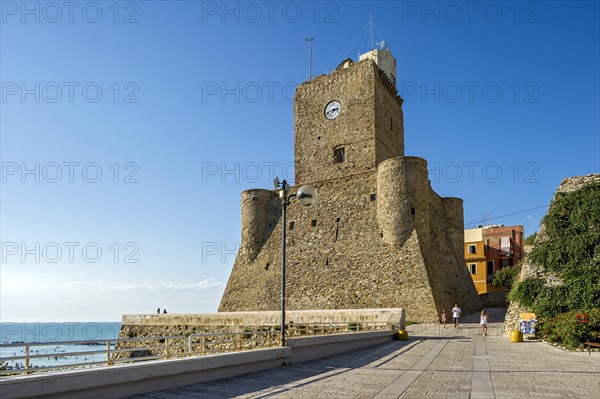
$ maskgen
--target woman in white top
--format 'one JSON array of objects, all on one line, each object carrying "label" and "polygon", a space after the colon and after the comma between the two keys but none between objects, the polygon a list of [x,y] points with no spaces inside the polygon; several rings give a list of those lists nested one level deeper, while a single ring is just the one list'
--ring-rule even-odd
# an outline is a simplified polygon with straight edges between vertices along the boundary
[{"label": "woman in white top", "polygon": [[485,336],[487,335],[487,331],[488,317],[484,308],[481,313],[480,319],[480,323],[482,330],[483,336]]}]

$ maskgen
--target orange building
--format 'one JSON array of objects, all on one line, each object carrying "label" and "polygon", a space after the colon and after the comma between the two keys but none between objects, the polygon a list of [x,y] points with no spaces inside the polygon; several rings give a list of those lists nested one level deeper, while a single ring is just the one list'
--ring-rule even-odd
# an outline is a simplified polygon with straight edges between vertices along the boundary
[{"label": "orange building", "polygon": [[472,278],[478,294],[484,294],[490,291],[496,291],[503,290],[502,288],[492,287],[491,282],[496,272],[504,267],[517,265],[524,256],[523,245],[523,235],[524,231],[523,226],[515,226],[493,225],[491,226],[479,227],[475,229],[469,229],[464,231],[465,242],[464,255],[467,268]]},{"label": "orange building", "polygon": [[473,229],[465,230],[464,235],[465,239],[464,250],[464,255],[467,268],[470,274],[478,294],[482,294],[487,292],[486,270],[486,263],[485,248],[483,238],[483,228]]}]

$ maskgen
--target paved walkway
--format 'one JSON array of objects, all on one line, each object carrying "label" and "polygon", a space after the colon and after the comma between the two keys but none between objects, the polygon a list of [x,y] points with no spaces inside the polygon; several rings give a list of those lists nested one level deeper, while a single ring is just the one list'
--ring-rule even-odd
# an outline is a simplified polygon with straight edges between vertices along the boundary
[{"label": "paved walkway", "polygon": [[490,321],[500,321],[489,326],[488,336],[483,337],[477,323],[478,315],[467,316],[458,330],[449,324],[445,329],[438,325],[409,325],[410,341],[395,341],[315,361],[293,364],[247,375],[136,396],[135,399],[230,398],[306,398],[314,399],[359,398],[363,399],[418,398],[600,398],[600,353],[566,352],[539,342],[510,343],[507,337],[501,336],[503,309],[490,309]]}]

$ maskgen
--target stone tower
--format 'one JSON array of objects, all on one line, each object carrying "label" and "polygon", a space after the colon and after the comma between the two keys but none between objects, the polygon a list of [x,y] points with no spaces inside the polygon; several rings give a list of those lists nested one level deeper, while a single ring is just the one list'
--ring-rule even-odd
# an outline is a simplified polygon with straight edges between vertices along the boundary
[{"label": "stone tower", "polygon": [[[479,299],[464,264],[463,253],[463,207],[461,198],[440,198],[432,189],[428,180],[427,163],[424,159],[404,156],[404,136],[402,102],[396,91],[396,61],[386,48],[361,55],[359,62],[344,61],[330,74],[317,77],[298,86],[294,100],[295,124],[295,181],[297,185],[312,184],[319,191],[319,201],[311,207],[303,207],[293,200],[288,207],[287,244],[287,305],[289,309],[328,309],[405,307],[409,321],[435,321],[443,308],[448,311],[457,301],[466,313],[480,307]],[[275,310],[280,309],[281,243],[281,206],[276,191],[257,189],[242,192],[242,242],[218,311]]]}]

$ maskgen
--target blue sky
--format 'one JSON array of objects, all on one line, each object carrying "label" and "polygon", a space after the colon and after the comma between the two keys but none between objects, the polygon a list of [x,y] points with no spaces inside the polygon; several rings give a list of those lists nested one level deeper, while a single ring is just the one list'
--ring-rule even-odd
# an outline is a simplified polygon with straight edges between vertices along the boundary
[{"label": "blue sky", "polygon": [[240,192],[249,188],[270,188],[273,175],[293,179],[293,94],[295,85],[308,78],[307,36],[313,38],[313,76],[330,72],[345,58],[353,58],[369,49],[369,14],[375,19],[374,42],[388,42],[397,60],[398,89],[405,100],[405,153],[428,159],[432,187],[441,195],[463,197],[467,227],[475,227],[485,214],[492,223],[524,224],[527,235],[535,231],[561,178],[600,171],[599,108],[599,2],[221,2],[201,1],[75,2],[70,9],[61,2],[1,2],[0,73],[2,91],[0,120],[2,171],[0,227],[2,245],[0,321],[113,321],[125,313],[149,313],[160,307],[173,312],[216,312],[240,239]]}]

